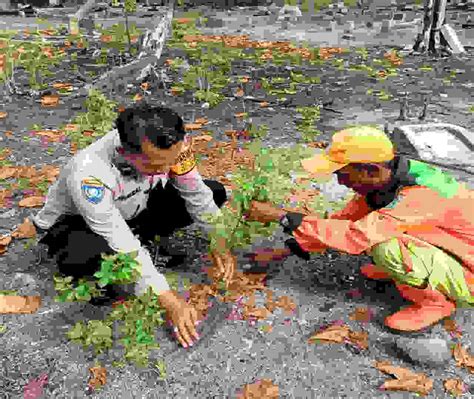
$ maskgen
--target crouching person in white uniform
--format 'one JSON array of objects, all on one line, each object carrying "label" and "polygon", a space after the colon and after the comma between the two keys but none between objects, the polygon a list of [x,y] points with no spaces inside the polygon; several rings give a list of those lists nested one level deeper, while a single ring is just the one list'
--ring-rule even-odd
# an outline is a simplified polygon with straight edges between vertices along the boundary
[{"label": "crouching person in white uniform", "polygon": [[[227,199],[224,186],[218,182],[203,179],[197,170],[190,139],[185,133],[183,119],[170,109],[142,104],[128,108],[119,114],[115,129],[75,155],[61,171],[59,178],[50,188],[45,205],[32,219],[42,237],[40,243],[47,245],[49,255],[55,257],[60,271],[75,278],[92,275],[100,269],[101,254],[138,251],[137,261],[141,262],[141,277],[135,287],[135,295],[141,295],[151,286],[159,299],[175,329],[178,339],[183,346],[192,345],[194,339],[198,339],[195,327],[197,323],[197,313],[193,307],[171,290],[164,276],[155,269],[151,256],[142,244],[151,240],[156,236],[167,237],[176,229],[195,223],[207,234],[210,227],[206,222],[205,214],[216,214]],[[224,255],[220,254],[221,260],[225,263]]]}]

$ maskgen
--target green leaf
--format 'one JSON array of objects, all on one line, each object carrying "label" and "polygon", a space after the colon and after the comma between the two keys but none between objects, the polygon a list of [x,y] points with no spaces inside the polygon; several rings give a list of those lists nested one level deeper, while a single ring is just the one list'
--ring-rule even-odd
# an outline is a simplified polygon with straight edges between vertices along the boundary
[{"label": "green leaf", "polygon": [[0,295],[8,295],[6,296],[13,295],[18,295],[18,291],[16,290],[0,290]]},{"label": "green leaf", "polygon": [[81,340],[85,334],[87,330],[86,326],[81,322],[79,322],[75,324],[75,326],[68,332],[67,333],[67,337],[72,340],[74,341]]}]

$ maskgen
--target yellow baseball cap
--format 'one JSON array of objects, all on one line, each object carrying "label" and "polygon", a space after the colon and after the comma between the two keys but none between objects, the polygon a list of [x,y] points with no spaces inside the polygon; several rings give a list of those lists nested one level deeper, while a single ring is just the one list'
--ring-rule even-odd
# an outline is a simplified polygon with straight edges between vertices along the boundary
[{"label": "yellow baseball cap", "polygon": [[301,161],[303,168],[309,173],[322,176],[331,174],[351,163],[371,163],[386,162],[394,159],[394,147],[391,141],[383,131],[377,128],[368,126],[359,126],[349,128],[339,131],[334,134],[330,145],[324,153],[315,156]]}]

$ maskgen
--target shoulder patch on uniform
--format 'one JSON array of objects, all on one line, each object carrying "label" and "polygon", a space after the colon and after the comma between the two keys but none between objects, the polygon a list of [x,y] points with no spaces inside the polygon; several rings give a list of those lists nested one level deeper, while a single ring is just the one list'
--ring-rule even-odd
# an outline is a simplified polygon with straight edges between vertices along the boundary
[{"label": "shoulder patch on uniform", "polygon": [[191,146],[178,156],[177,163],[171,167],[171,172],[176,175],[180,176],[188,173],[194,169],[196,165],[196,160]]},{"label": "shoulder patch on uniform", "polygon": [[81,190],[83,195],[87,201],[93,204],[97,204],[101,202],[104,197],[105,191],[105,185],[97,180],[92,178],[82,179],[81,186]]}]

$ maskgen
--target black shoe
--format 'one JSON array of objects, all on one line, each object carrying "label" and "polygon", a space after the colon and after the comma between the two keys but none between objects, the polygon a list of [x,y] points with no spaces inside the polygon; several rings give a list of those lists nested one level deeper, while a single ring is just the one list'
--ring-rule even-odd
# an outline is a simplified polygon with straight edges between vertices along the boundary
[{"label": "black shoe", "polygon": [[187,256],[188,255],[181,255],[179,256],[175,255],[170,258],[163,267],[166,268],[175,268],[181,266],[185,263]]},{"label": "black shoe", "polygon": [[158,250],[158,254],[161,256],[172,257],[185,257],[188,255],[185,251],[175,248],[168,246],[162,246],[160,245]]}]

